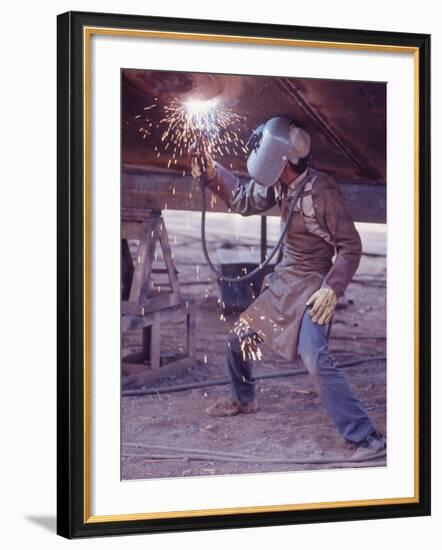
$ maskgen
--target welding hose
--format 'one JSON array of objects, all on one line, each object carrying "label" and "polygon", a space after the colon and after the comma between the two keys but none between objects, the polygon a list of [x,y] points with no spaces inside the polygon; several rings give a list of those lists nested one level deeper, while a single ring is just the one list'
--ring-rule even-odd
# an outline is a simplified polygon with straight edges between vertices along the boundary
[{"label": "welding hose", "polygon": [[221,280],[235,283],[248,281],[256,276],[259,272],[263,270],[269,265],[273,258],[280,248],[288,229],[295,206],[303,190],[306,183],[306,179],[298,187],[295,192],[290,205],[287,218],[278,240],[270,255],[256,268],[245,275],[233,277],[224,275],[219,272],[211,260],[207,249],[206,236],[206,200],[207,192],[205,183],[202,181],[200,185],[201,189],[202,200],[201,211],[201,242],[204,256],[211,271]]},{"label": "welding hose", "polygon": [[[164,394],[184,391],[222,385],[227,385],[232,382],[228,377],[223,379],[201,382],[197,382],[166,387],[149,388],[139,389],[126,389],[122,391],[122,396],[127,397]],[[275,379],[296,376],[308,375],[308,371],[303,368],[262,374],[254,377],[255,380]],[[376,362],[386,362],[386,356],[376,356],[372,357],[365,357],[336,364],[337,368],[342,369],[355,367],[364,364]]]}]

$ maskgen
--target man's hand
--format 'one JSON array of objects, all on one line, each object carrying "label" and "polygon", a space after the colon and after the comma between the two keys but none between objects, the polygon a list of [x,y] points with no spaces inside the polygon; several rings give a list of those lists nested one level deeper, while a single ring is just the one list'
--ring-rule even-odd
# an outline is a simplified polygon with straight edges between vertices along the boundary
[{"label": "man's hand", "polygon": [[331,288],[323,287],[314,293],[306,303],[307,306],[312,306],[309,311],[312,321],[320,325],[328,324],[330,321],[336,307],[337,297],[335,293]]},{"label": "man's hand", "polygon": [[194,143],[190,148],[189,152],[191,156],[191,173],[193,178],[200,178],[204,174],[206,178],[211,179],[215,174],[215,164],[213,159],[210,154],[201,147]]}]

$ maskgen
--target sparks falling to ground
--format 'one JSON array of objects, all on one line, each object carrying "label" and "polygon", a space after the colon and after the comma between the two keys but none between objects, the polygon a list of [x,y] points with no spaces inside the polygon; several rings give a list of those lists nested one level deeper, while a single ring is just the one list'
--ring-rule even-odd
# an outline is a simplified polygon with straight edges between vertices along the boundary
[{"label": "sparks falling to ground", "polygon": [[[148,136],[158,132],[160,136],[160,144],[154,148],[158,159],[165,155],[165,163],[168,168],[172,168],[177,164],[179,159],[187,158],[189,149],[194,143],[198,143],[209,153],[216,158],[227,156],[243,157],[248,154],[247,145],[242,136],[245,132],[245,124],[246,118],[236,113],[217,99],[203,100],[195,98],[184,101],[175,98],[169,103],[163,106],[157,102],[144,108],[144,114],[134,116],[135,119],[143,119],[143,125],[138,130],[144,139]],[[156,114],[160,110],[162,115],[159,121],[148,118],[148,113]]]},{"label": "sparks falling to ground", "polygon": [[262,359],[262,353],[259,346],[264,340],[257,332],[253,331],[244,317],[242,317],[234,324],[233,331],[240,341],[240,346],[242,355],[244,361],[250,360],[254,361],[258,361]]}]

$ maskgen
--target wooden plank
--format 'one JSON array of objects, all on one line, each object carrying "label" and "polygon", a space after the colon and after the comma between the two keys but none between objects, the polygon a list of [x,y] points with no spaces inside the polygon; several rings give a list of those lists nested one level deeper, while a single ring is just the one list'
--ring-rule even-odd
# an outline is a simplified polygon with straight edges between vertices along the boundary
[{"label": "wooden plank", "polygon": [[161,211],[158,209],[150,209],[147,213],[145,208],[138,208],[136,207],[126,208],[123,206],[121,210],[122,216],[122,221],[126,222],[141,223],[145,223],[148,219],[159,218],[161,215]]},{"label": "wooden plank", "polygon": [[[129,239],[138,240],[142,237],[143,233],[143,224],[139,222],[127,221],[126,222],[123,218],[122,223],[122,239]],[[146,209],[144,212],[147,213]]]},{"label": "wooden plank", "polygon": [[[196,190],[192,178],[172,171],[164,172],[135,168],[125,165],[122,174],[122,201],[124,209],[137,209],[140,217],[140,210],[156,208],[163,209],[201,211],[201,194]],[[381,183],[360,183],[339,181],[340,188],[349,210],[355,221],[378,223],[386,223],[386,185]],[[227,206],[219,199],[213,206],[208,193],[208,211],[219,212],[227,212]],[[265,215],[280,216],[278,209],[274,208]],[[245,183],[249,180],[243,175],[239,175],[240,182]]]},{"label": "wooden plank", "polygon": [[172,293],[164,293],[164,295],[161,295],[145,300],[144,305],[143,303],[145,313],[147,311],[161,310],[175,306],[180,305],[181,301],[180,296]]}]

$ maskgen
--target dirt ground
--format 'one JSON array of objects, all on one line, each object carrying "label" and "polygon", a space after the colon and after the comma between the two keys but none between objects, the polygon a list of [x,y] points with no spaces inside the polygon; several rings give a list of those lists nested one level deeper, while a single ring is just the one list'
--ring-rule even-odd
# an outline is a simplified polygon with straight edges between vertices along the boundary
[{"label": "dirt ground", "polygon": [[[172,478],[176,477],[255,473],[348,467],[348,464],[320,464],[268,463],[253,460],[257,457],[276,459],[317,459],[333,456],[345,460],[351,453],[349,446],[339,435],[323,409],[308,374],[259,381],[256,386],[260,409],[256,414],[219,418],[209,417],[205,411],[212,401],[227,394],[228,385],[218,385],[184,391],[140,396],[122,396],[122,479]],[[198,230],[193,218],[184,226],[181,218],[166,219],[170,240],[178,270],[184,299],[197,302],[197,366],[175,375],[158,380],[147,387],[166,388],[176,385],[221,380],[228,376],[225,360],[226,336],[238,314],[222,316],[218,287],[202,258]],[[338,363],[363,358],[384,356],[386,352],[385,321],[386,275],[385,233],[368,232],[362,234],[365,252],[356,276],[338,305],[331,333],[330,350]],[[379,360],[344,369],[345,374],[379,430],[386,434],[386,362]],[[264,358],[255,365],[254,377],[302,368],[302,364],[289,363],[263,345]],[[180,350],[184,345],[184,330],[181,322],[163,327],[162,344],[165,350]],[[238,236],[229,233],[229,228],[218,225],[217,233],[210,236],[209,249],[213,255],[221,240],[229,240],[236,245]],[[130,329],[123,336],[123,355],[139,349],[140,340],[139,331]],[[213,458],[210,451],[246,455],[253,458],[244,462],[231,456]],[[240,238],[249,246],[259,246],[258,238]],[[382,467],[386,461],[380,460],[375,464]]]}]

